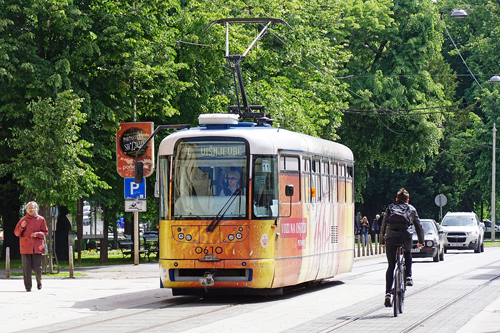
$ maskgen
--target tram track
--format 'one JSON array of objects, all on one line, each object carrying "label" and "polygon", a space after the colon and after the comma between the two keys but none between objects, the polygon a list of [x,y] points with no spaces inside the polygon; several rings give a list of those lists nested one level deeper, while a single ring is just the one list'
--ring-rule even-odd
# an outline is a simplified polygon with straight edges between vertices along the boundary
[{"label": "tram track", "polygon": [[[451,307],[464,300],[468,297],[481,290],[495,280],[500,278],[500,274],[495,274],[495,275],[474,288],[459,295],[436,309],[424,317],[402,329],[400,332],[405,333],[411,332],[415,330],[425,323],[436,317]],[[352,317],[327,329],[322,331],[324,333],[339,331],[360,320],[387,308],[381,304],[381,306],[377,306],[364,311],[360,314]],[[405,303],[409,299],[432,289],[455,279],[457,279],[457,276],[452,276],[427,286],[423,287],[415,292],[407,293],[405,299]],[[463,273],[464,274],[470,273],[480,268],[485,268],[494,264],[500,263],[500,260],[475,268]],[[402,315],[404,317],[404,311]]]},{"label": "tram track", "polygon": [[434,311],[417,322],[409,326],[402,331],[403,333],[412,332],[421,325],[427,322],[452,306],[459,302],[465,300],[469,296],[477,292],[481,289],[488,285],[493,281],[500,278],[500,274],[497,274],[492,278],[473,289],[459,296],[438,308],[438,309]]},{"label": "tram track", "polygon": [[[100,320],[95,320],[90,323],[83,324],[57,330],[50,330],[50,332],[59,333],[65,332],[80,331],[84,329],[88,330],[92,327],[98,327],[102,329],[104,324],[112,326],[114,322],[120,322],[125,320],[127,321],[134,322],[134,317],[140,318],[146,315],[169,308],[186,305],[192,303],[203,300],[201,299],[203,298],[195,297],[183,301],[141,311],[131,314],[130,313]],[[187,320],[224,310],[242,304],[240,303],[233,303],[231,304],[226,304],[216,308],[205,311],[162,322],[156,323],[154,325],[142,326],[140,328],[123,331],[126,332],[141,332],[150,329],[156,328],[185,320]]]}]

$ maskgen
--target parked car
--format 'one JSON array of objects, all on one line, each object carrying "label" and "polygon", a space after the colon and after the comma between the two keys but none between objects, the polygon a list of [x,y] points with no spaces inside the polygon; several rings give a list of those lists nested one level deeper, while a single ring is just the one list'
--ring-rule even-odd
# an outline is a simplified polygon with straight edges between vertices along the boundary
[{"label": "parked car", "polygon": [[[488,232],[491,231],[491,221],[487,220],[483,220],[484,226],[485,224],[484,230]],[[495,232],[500,232],[500,225],[495,223]]]},{"label": "parked car", "polygon": [[445,254],[448,249],[453,249],[464,250],[473,249],[476,254],[484,251],[484,223],[480,222],[478,216],[473,212],[448,212],[442,220],[441,226],[445,233]]},{"label": "parked car", "polygon": [[[420,222],[423,228],[424,232],[424,247],[419,249],[420,248],[413,248],[411,251],[413,257],[423,257],[425,258],[432,257],[434,262],[444,261],[444,238],[443,236],[444,232],[438,225],[435,220],[431,219],[420,219]],[[415,230],[413,226],[413,243],[415,246],[418,242],[418,237]]]}]

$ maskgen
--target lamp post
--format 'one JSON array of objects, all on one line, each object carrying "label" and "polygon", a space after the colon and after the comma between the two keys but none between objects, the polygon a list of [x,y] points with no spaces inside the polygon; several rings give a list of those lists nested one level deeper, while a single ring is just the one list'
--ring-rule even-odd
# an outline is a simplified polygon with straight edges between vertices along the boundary
[{"label": "lamp post", "polygon": [[492,208],[491,214],[492,218],[491,219],[491,241],[494,242],[495,240],[495,231],[496,223],[495,225],[496,207],[495,185],[496,181],[496,157],[495,159],[496,153],[496,127],[494,122],[493,127],[493,151],[492,156],[493,154],[492,161],[492,182],[491,205],[491,210]]},{"label": "lamp post", "polygon": [[[495,190],[496,162],[495,156],[496,154],[496,131],[495,122],[493,125],[493,149],[492,172],[492,216],[491,237],[491,241],[495,243],[495,229],[496,225],[495,220],[496,212],[495,208],[496,204]],[[495,75],[488,81],[491,83],[500,83],[500,76]]]}]

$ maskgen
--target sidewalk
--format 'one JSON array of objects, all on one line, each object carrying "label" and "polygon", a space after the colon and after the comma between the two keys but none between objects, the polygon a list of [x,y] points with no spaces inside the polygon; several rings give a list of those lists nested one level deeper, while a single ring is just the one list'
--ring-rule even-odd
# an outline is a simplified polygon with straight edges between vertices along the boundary
[{"label": "sidewalk", "polygon": [[493,302],[489,305],[484,308],[480,313],[475,316],[461,328],[456,333],[468,333],[472,332],[477,333],[500,333],[500,297]]},{"label": "sidewalk", "polygon": [[147,304],[172,294],[165,289],[159,289],[159,274],[158,263],[142,263],[136,266],[132,264],[85,267],[75,268],[75,273],[81,273],[86,275],[73,278],[50,277],[46,275],[42,275],[42,290],[37,290],[34,275],[32,292],[25,292],[22,276],[13,276],[12,272],[23,272],[19,269],[12,269],[10,279],[5,279],[5,270],[0,271],[0,295],[1,333],[28,330],[35,333],[37,327],[71,321],[75,326],[86,317],[104,314],[109,311],[117,310],[122,311]]}]

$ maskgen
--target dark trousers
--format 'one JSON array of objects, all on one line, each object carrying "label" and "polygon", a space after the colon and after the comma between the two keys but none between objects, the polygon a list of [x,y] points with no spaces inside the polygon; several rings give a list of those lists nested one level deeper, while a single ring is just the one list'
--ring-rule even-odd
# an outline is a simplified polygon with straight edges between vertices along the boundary
[{"label": "dark trousers", "polygon": [[30,291],[32,287],[32,278],[31,276],[33,270],[36,276],[37,286],[41,286],[42,264],[42,254],[22,254],[23,275],[25,288]]},{"label": "dark trousers", "polygon": [[413,245],[412,238],[406,237],[392,237],[385,240],[386,246],[386,254],[388,262],[388,267],[386,273],[386,293],[390,293],[392,287],[394,271],[396,263],[396,255],[397,245],[403,245],[404,247],[403,251],[404,251],[405,264],[406,268],[405,273],[405,279],[412,276],[412,260],[411,249]]}]

